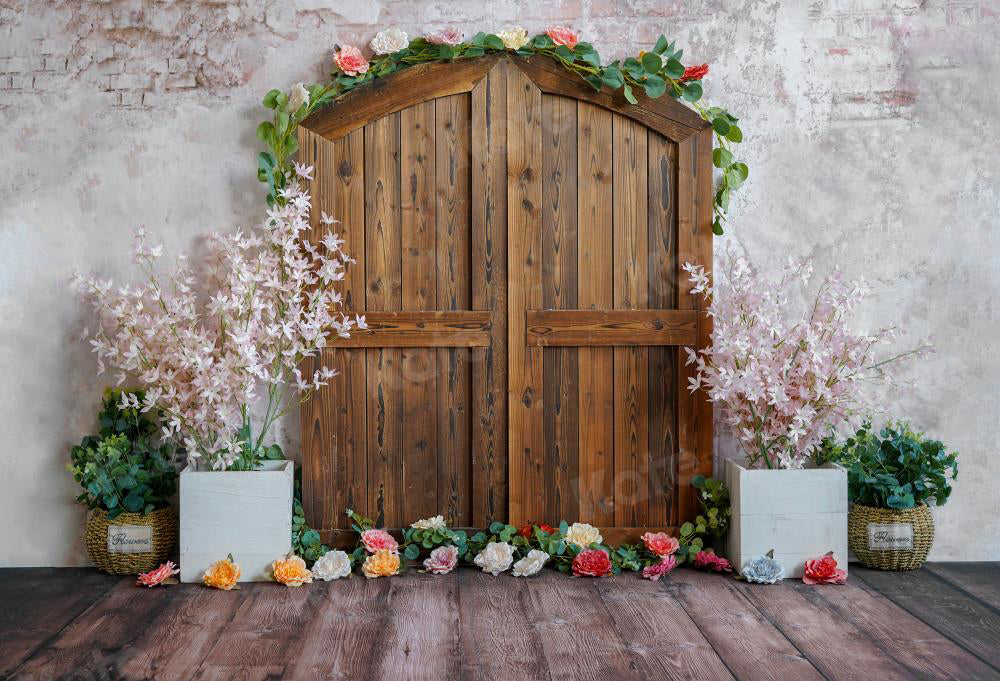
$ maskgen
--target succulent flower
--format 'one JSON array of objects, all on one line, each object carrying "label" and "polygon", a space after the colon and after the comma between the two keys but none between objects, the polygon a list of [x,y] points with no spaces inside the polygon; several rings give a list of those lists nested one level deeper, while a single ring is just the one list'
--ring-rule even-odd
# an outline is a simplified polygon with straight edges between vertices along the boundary
[{"label": "succulent flower", "polygon": [[749,582],[768,584],[773,584],[785,578],[785,573],[783,565],[777,560],[773,558],[773,550],[766,555],[758,556],[751,559],[744,564],[741,572],[743,577]]}]

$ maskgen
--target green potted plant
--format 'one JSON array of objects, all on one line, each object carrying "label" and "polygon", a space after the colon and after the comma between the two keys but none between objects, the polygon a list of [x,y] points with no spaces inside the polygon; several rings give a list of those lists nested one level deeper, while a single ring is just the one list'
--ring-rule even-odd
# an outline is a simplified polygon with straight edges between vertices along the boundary
[{"label": "green potted plant", "polygon": [[828,440],[820,451],[825,460],[835,460],[848,469],[848,494],[853,505],[848,516],[848,541],[850,549],[864,566],[886,570],[909,570],[919,568],[926,559],[934,539],[934,523],[928,504],[944,505],[952,492],[950,481],[957,478],[957,453],[948,451],[942,443],[915,432],[905,423],[887,424],[877,435],[869,422],[843,443],[833,446]]},{"label": "green potted plant", "polygon": [[100,425],[99,435],[89,435],[71,449],[69,469],[84,491],[76,498],[90,509],[86,527],[86,544],[89,556],[100,570],[114,574],[135,574],[151,570],[166,560],[176,544],[178,533],[177,517],[169,502],[177,487],[177,474],[172,459],[172,446],[156,444],[158,427],[155,420],[136,406],[123,404],[121,391],[108,389],[104,395],[102,408],[98,416]]}]

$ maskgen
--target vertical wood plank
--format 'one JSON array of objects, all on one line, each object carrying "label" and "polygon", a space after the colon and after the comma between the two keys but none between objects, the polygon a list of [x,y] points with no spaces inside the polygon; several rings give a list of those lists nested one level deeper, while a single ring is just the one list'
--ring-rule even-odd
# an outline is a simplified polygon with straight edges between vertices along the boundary
[{"label": "vertical wood plank", "polygon": [[[465,93],[436,99],[436,139],[437,245],[437,309],[456,310],[471,309],[470,260],[470,129],[471,103],[469,95]],[[442,513],[452,526],[468,526],[472,524],[471,445],[471,350],[463,348],[443,348],[437,350],[437,486],[438,512]]]},{"label": "vertical wood plank", "polygon": [[[366,373],[365,350],[338,350],[335,346],[324,349],[320,357],[307,359],[303,364],[303,375],[310,376],[320,365],[332,368],[338,373],[301,406],[303,485],[303,507],[312,526],[321,530],[349,527],[344,508],[364,510],[367,505],[366,396]],[[345,310],[365,310],[364,132],[360,129],[333,143],[299,127],[300,155],[303,162],[314,167],[314,179],[309,187],[313,200],[310,240],[317,244],[329,230],[345,239],[344,249],[356,262],[346,264],[341,288]],[[340,222],[328,226],[320,220],[324,213]]]},{"label": "vertical wood plank", "polygon": [[509,417],[510,421],[509,502],[511,523],[520,524],[542,516],[544,512],[544,484],[543,473],[545,444],[542,429],[542,348],[525,345],[525,310],[539,308],[542,303],[541,268],[541,177],[542,123],[541,92],[519,69],[508,70],[507,81],[508,170],[508,256],[510,265],[508,287]]},{"label": "vertical wood plank", "polygon": [[474,309],[489,310],[491,315],[491,346],[472,353],[473,410],[475,425],[472,431],[473,526],[486,527],[494,520],[506,520],[509,516],[507,410],[508,403],[507,318],[507,88],[508,61],[501,61],[472,89],[471,102],[473,159],[471,181],[471,261],[472,305]]},{"label": "vertical wood plank", "polygon": [[[645,128],[634,121],[618,114],[613,115],[614,252],[613,257],[614,309],[638,309],[648,307],[647,150]],[[615,521],[618,526],[635,527],[648,525],[648,462],[648,350],[644,347],[614,347],[615,400],[614,415]]]},{"label": "vertical wood plank", "polygon": [[[613,212],[612,166],[612,113],[593,105],[578,101],[578,273],[578,298],[581,309],[610,309],[613,305],[611,264]],[[601,526],[614,525],[614,444],[613,349],[604,347],[583,347],[578,350],[579,381],[579,520]]]},{"label": "vertical wood plank", "polygon": [[[676,478],[677,445],[676,440],[676,348],[665,346],[648,347],[649,425],[649,463],[648,472],[649,522],[651,526],[676,525],[684,521],[674,515],[674,486]],[[676,304],[676,146],[665,137],[651,130],[647,134],[648,172],[648,306],[654,309],[673,309]]]},{"label": "vertical wood plank", "polygon": [[[368,124],[365,128],[366,287],[366,307],[370,310],[401,310],[400,147],[400,115],[395,113]],[[368,401],[367,427],[368,475],[368,513],[381,526],[398,526],[403,522],[401,505],[403,498],[402,471],[402,432],[403,408],[400,389],[401,349],[367,349]]]},{"label": "vertical wood plank", "polygon": [[[437,308],[436,206],[435,121],[435,101],[431,100],[400,111],[400,207],[402,262],[402,310],[432,310]],[[403,498],[402,500],[403,524],[437,514],[437,350],[425,348],[404,348],[401,352],[403,418],[402,431]]]},{"label": "vertical wood plank", "polygon": [[[577,104],[575,99],[543,94],[542,101],[542,166],[542,251],[543,307],[547,309],[576,309],[578,304],[577,191]],[[563,518],[574,519],[578,516],[579,503],[575,487],[578,479],[579,417],[579,377],[577,348],[544,348],[543,353],[543,427],[546,445],[544,472],[545,507],[543,517],[530,520],[554,523]]]}]

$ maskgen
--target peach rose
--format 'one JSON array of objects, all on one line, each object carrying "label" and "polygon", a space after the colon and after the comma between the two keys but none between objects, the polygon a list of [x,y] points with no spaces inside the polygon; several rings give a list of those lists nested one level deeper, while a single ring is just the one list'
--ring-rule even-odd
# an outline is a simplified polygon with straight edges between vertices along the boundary
[{"label": "peach rose", "polygon": [[333,59],[334,64],[347,76],[355,76],[366,73],[370,64],[364,57],[358,48],[350,45],[345,45],[338,50]]},{"label": "peach rose", "polygon": [[306,567],[305,561],[301,557],[290,554],[287,558],[277,560],[272,563],[272,573],[275,581],[286,585],[292,587],[300,586],[312,582],[312,574]]},{"label": "peach rose", "polygon": [[241,575],[241,570],[238,564],[234,563],[231,553],[226,559],[216,562],[204,573],[203,582],[206,586],[223,590],[230,590],[235,587]]},{"label": "peach rose", "polygon": [[388,532],[383,529],[371,529],[362,532],[360,538],[368,553],[374,553],[380,550],[388,550],[394,552],[398,551],[398,543]]},{"label": "peach rose", "polygon": [[647,532],[640,537],[644,543],[647,550],[659,556],[668,556],[674,554],[679,548],[679,541],[675,538],[663,532],[655,533]]},{"label": "peach rose", "polygon": [[570,29],[562,26],[554,26],[547,29],[546,33],[555,45],[564,45],[570,49],[575,48],[579,41],[579,35]]},{"label": "peach rose", "polygon": [[400,559],[398,553],[386,549],[382,549],[367,557],[362,567],[362,571],[366,578],[372,578],[386,576],[391,576],[397,574],[400,568]]}]

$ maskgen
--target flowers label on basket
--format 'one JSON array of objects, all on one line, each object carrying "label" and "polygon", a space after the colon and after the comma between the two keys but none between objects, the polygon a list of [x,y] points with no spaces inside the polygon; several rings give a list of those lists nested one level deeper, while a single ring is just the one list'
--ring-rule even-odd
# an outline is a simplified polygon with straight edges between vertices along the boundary
[{"label": "flowers label on basket", "polygon": [[272,575],[275,581],[290,587],[298,587],[312,582],[312,572],[307,568],[304,560],[300,557],[290,553],[286,558],[277,560],[272,563]]},{"label": "flowers label on basket", "polygon": [[847,575],[846,571],[837,567],[838,564],[831,551],[818,559],[807,560],[805,563],[805,569],[803,577],[803,582],[807,584],[845,584],[847,580]]},{"label": "flowers label on basket", "polygon": [[579,577],[583,576],[590,577],[603,577],[610,576],[612,572],[612,565],[611,560],[607,552],[601,549],[586,549],[575,556],[572,563],[572,569],[573,575]]},{"label": "flowers label on basket", "polygon": [[436,574],[445,574],[449,573],[456,567],[458,560],[458,549],[452,545],[447,546],[440,546],[434,549],[428,558],[423,561],[423,565],[427,571]]},{"label": "flowers label on basket", "polygon": [[783,565],[773,557],[774,552],[772,548],[766,555],[754,557],[745,563],[742,569],[742,576],[747,582],[766,584],[773,584],[785,578],[785,573]]},{"label": "flowers label on basket", "polygon": [[535,575],[541,570],[549,559],[549,555],[545,552],[537,549],[531,549],[527,555],[516,562],[513,567],[512,574],[516,577],[526,577]]},{"label": "flowers label on basket", "polygon": [[890,551],[913,550],[914,538],[913,525],[909,523],[869,523],[868,528],[868,541],[869,549],[875,551]]},{"label": "flowers label on basket", "polygon": [[174,563],[168,560],[155,569],[137,576],[136,586],[154,587],[163,584],[176,584],[179,582],[173,577],[181,572]]},{"label": "flowers label on basket", "polygon": [[237,583],[241,575],[241,570],[239,565],[235,563],[232,554],[229,554],[226,559],[218,561],[208,568],[203,575],[203,583],[207,586],[223,590],[240,589]]},{"label": "flowers label on basket", "polygon": [[401,565],[399,554],[397,552],[387,549],[379,549],[371,555],[366,558],[362,567],[362,571],[366,578],[370,579],[380,577],[386,577],[395,575],[399,572]]},{"label": "flowers label on basket", "polygon": [[314,564],[312,570],[313,577],[325,581],[329,581],[347,577],[351,574],[352,568],[350,558],[347,553],[341,550],[330,550],[318,559]]},{"label": "flowers label on basket", "polygon": [[111,525],[108,527],[107,548],[109,553],[147,553],[153,551],[152,540],[152,525]]},{"label": "flowers label on basket", "polygon": [[510,568],[513,561],[514,547],[506,542],[491,542],[474,558],[474,563],[484,571],[496,576]]}]

